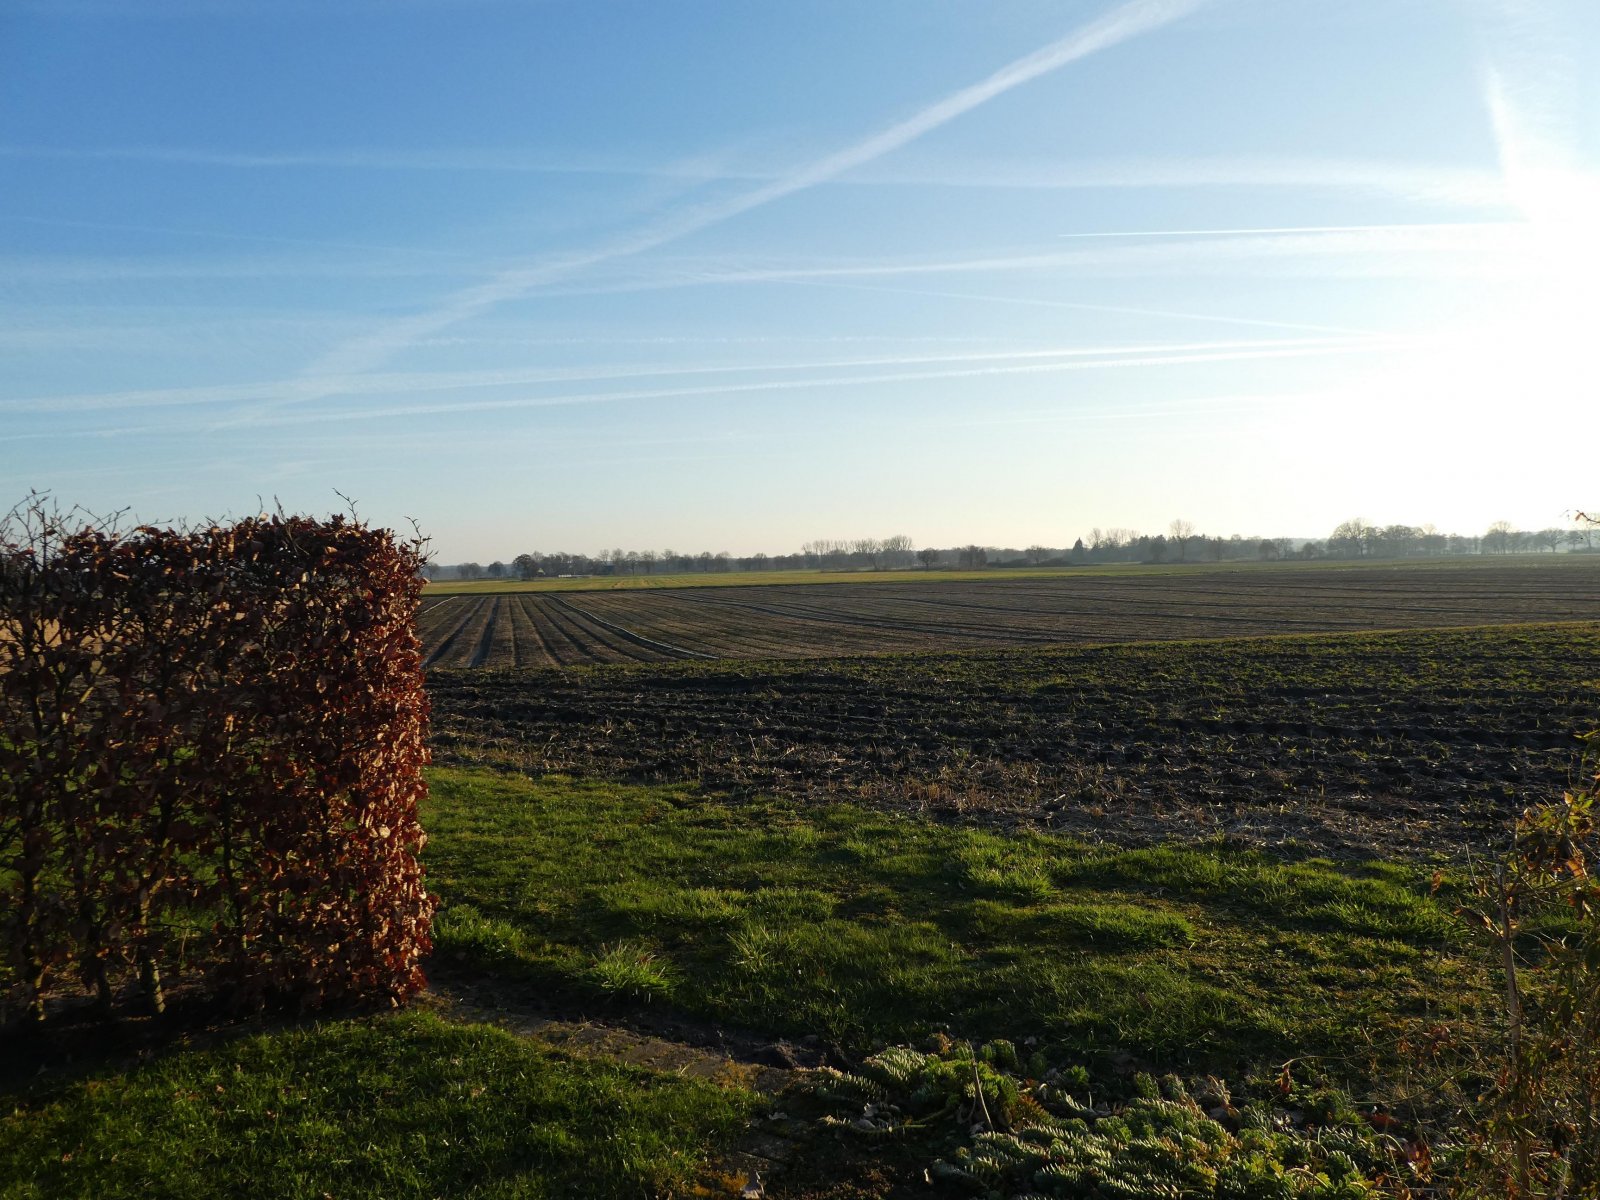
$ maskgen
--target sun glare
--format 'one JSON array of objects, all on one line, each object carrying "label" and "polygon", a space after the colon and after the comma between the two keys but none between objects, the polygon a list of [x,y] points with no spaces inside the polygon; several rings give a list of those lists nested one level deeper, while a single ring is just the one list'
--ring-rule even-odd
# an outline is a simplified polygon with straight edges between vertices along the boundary
[{"label": "sun glare", "polygon": [[1526,221],[1514,230],[1517,258],[1490,310],[1494,328],[1481,330],[1482,339],[1460,348],[1466,361],[1476,366],[1492,365],[1491,378],[1521,403],[1575,407],[1590,394],[1597,374],[1593,345],[1593,320],[1600,297],[1600,227],[1593,214],[1600,212],[1600,181],[1586,174],[1569,171],[1537,171],[1520,180],[1517,190],[1525,205]]}]

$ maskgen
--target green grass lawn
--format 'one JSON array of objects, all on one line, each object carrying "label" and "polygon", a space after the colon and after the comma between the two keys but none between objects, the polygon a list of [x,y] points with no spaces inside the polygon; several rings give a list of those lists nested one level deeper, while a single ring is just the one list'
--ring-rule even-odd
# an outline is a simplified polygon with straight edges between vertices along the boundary
[{"label": "green grass lawn", "polygon": [[473,1198],[637,1197],[664,1194],[689,1179],[709,1148],[735,1137],[756,1100],[748,1093],[598,1062],[569,1059],[489,1027],[452,1024],[424,1014],[402,1014],[256,1034],[204,1048],[173,1051],[127,1070],[106,1068],[63,1079],[44,1079],[24,1094],[0,1096],[0,1195],[4,1200],[259,1197],[275,1200],[366,1197]]},{"label": "green grass lawn", "polygon": [[[427,807],[429,886],[441,895],[433,974],[493,981],[496,993],[581,1016],[692,1016],[771,1036],[815,1034],[854,1056],[944,1030],[959,1039],[1016,1038],[1052,1058],[1109,1071],[1125,1052],[1153,1070],[1213,1070],[1238,1080],[1297,1057],[1296,1071],[1355,1086],[1382,1075],[1396,1025],[1470,1002],[1479,981],[1446,898],[1431,895],[1421,867],[1280,860],[1218,846],[1117,850],[1051,835],[940,824],[856,807],[725,801],[683,786],[640,786],[437,769]],[[750,1092],[565,1054],[497,1029],[415,1012],[272,1029],[149,1053],[138,1062],[88,1061],[0,1093],[0,1200],[138,1197],[610,1197],[682,1194],[706,1163],[736,1143],[759,1102]]]},{"label": "green grass lawn", "polygon": [[744,1028],[792,1036],[814,1034],[857,1052],[944,1029],[959,1037],[1043,1037],[1080,1058],[1122,1050],[1162,1064],[1233,1071],[1298,1055],[1325,1055],[1336,1074],[1362,1075],[1369,1039],[1431,1005],[1448,1008],[1470,990],[1475,975],[1456,954],[1457,924],[1417,867],[1290,862],[1225,848],[1100,849],[1060,836],[945,826],[853,807],[720,802],[686,788],[617,785],[439,770],[427,808],[429,883],[444,901],[436,927],[437,955],[447,969],[525,980],[534,996],[575,1005],[659,1006]]}]

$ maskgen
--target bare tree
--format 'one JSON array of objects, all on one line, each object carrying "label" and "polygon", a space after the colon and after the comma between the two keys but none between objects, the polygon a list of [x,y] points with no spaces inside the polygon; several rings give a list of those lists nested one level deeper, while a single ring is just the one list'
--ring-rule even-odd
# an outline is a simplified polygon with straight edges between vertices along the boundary
[{"label": "bare tree", "polygon": [[1362,518],[1356,517],[1341,523],[1327,539],[1327,549],[1330,554],[1352,557],[1363,557],[1369,554],[1373,547],[1376,530]]},{"label": "bare tree", "polygon": [[1186,560],[1186,551],[1188,542],[1194,535],[1194,527],[1191,522],[1180,518],[1172,521],[1169,526],[1169,541],[1178,548],[1178,557],[1180,561]]},{"label": "bare tree", "polygon": [[914,542],[908,535],[896,534],[882,540],[881,549],[888,567],[909,566],[914,548]]},{"label": "bare tree", "polygon": [[802,550],[806,556],[808,565],[816,568],[825,569],[845,565],[852,550],[851,544],[838,540],[818,539],[803,545]]},{"label": "bare tree", "polygon": [[873,538],[861,538],[850,542],[850,551],[854,554],[863,558],[874,571],[879,570],[881,566],[881,557],[883,549],[883,543]]},{"label": "bare tree", "polygon": [[916,556],[925,569],[931,569],[940,557],[940,552],[932,548],[925,548],[917,552]]},{"label": "bare tree", "polygon": [[1035,544],[1028,547],[1024,552],[1031,565],[1038,566],[1050,557],[1050,550],[1044,546]]},{"label": "bare tree", "polygon": [[1492,524],[1487,532],[1483,535],[1482,544],[1484,553],[1493,553],[1506,554],[1510,551],[1513,531],[1511,524],[1507,521],[1501,520]]}]

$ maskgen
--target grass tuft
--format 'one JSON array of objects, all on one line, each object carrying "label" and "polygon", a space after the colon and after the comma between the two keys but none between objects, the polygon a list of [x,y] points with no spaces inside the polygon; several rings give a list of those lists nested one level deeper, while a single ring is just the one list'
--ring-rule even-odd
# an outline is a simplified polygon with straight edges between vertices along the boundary
[{"label": "grass tuft", "polygon": [[648,1000],[670,998],[673,988],[673,971],[670,964],[644,945],[626,941],[602,948],[592,964],[591,973],[596,984],[605,992]]}]

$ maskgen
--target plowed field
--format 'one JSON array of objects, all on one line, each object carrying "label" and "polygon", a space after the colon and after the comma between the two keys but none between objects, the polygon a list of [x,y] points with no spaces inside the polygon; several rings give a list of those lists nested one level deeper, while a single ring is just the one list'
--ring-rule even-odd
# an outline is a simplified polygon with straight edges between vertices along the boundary
[{"label": "plowed field", "polygon": [[1600,556],[1551,560],[1330,568],[1288,565],[1281,568],[1051,577],[920,583],[908,580],[844,587],[826,584],[435,596],[425,599],[420,624],[429,667],[557,667],[689,659],[806,658],[1059,643],[1092,643],[1577,620],[1600,618]]},{"label": "plowed field", "polygon": [[555,671],[435,671],[431,679],[435,749],[440,760],[621,779],[690,780],[728,791],[861,801],[936,813],[1025,820],[1121,840],[1234,836],[1262,846],[1294,841],[1340,855],[1456,853],[1501,838],[1508,817],[1536,800],[1559,796],[1578,763],[1580,736],[1600,715],[1600,625],[1586,624],[959,653],[809,662],[674,663]]}]

